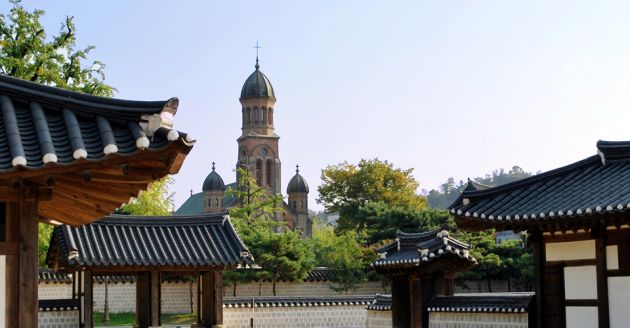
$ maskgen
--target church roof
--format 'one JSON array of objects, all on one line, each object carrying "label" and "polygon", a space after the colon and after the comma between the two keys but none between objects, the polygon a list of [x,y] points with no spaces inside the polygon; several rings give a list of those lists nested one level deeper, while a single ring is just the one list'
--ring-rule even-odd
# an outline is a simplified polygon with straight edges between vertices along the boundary
[{"label": "church roof", "polygon": [[215,171],[215,166],[213,162],[212,170],[210,174],[205,179],[202,187],[202,191],[206,192],[209,191],[225,191],[225,185],[223,180],[219,174]]},{"label": "church roof", "polygon": [[456,215],[457,222],[466,227],[510,229],[520,230],[535,226],[540,227],[561,223],[566,230],[567,225],[582,226],[595,217],[614,220],[630,212],[630,141],[617,142],[599,141],[597,144],[598,154],[566,166],[500,186],[481,190],[469,190],[462,193],[461,201],[451,206],[451,212]]},{"label": "church roof", "polygon": [[209,214],[181,217],[164,216],[158,217],[111,215],[100,220],[80,227],[73,227],[66,225],[56,226],[52,234],[47,259],[49,266],[63,269],[84,268],[88,267],[95,270],[115,267],[132,269],[136,268],[177,266],[190,268],[231,267],[241,264],[251,264],[254,260],[227,217],[222,213]]},{"label": "church roof", "polygon": [[259,70],[258,58],[256,64],[256,68],[254,72],[247,78],[242,88],[240,97],[241,99],[254,98],[264,98],[275,99],[275,95],[274,90],[268,78]]},{"label": "church roof", "polygon": [[293,177],[288,184],[287,189],[287,194],[296,193],[309,193],[309,188],[307,183],[303,177],[299,174],[299,166],[296,170],[296,173]]},{"label": "church roof", "polygon": [[[204,213],[204,196],[203,192],[193,193],[175,212],[174,215],[177,216],[183,216],[200,214]],[[236,204],[237,198],[225,192],[224,199],[224,207],[227,209],[234,206]],[[231,189],[236,188],[236,182],[226,185],[226,189]]]}]

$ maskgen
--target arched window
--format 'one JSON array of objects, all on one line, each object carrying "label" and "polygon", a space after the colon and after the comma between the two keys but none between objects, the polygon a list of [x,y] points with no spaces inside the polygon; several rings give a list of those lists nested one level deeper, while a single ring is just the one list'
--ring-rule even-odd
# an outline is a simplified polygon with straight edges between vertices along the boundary
[{"label": "arched window", "polygon": [[269,124],[273,124],[273,108],[269,108],[268,111],[268,118]]},{"label": "arched window", "polygon": [[211,208],[212,206],[212,199],[208,199],[208,205],[207,206]]},{"label": "arched window", "polygon": [[219,206],[219,199],[217,199],[219,198],[215,199],[215,207],[218,208]]},{"label": "arched window", "polygon": [[293,201],[293,208],[296,209],[297,207],[297,202],[295,201]]},{"label": "arched window", "polygon": [[270,187],[272,186],[272,182],[273,176],[272,178],[273,170],[273,161],[272,159],[268,159],[266,162],[266,184],[269,188]]},{"label": "arched window", "polygon": [[246,120],[245,124],[247,125],[251,124],[251,110],[252,109],[248,108],[246,110],[246,115],[245,120]]},{"label": "arched window", "polygon": [[302,201],[300,201],[300,208],[303,209],[304,207],[304,202]]},{"label": "arched window", "polygon": [[267,120],[267,110],[263,108],[262,111],[262,118],[261,122],[262,124],[266,124]]},{"label": "arched window", "polygon": [[255,171],[256,177],[256,181],[258,185],[262,185],[262,166],[263,164],[261,159],[257,159],[256,162],[256,173]]},{"label": "arched window", "polygon": [[258,108],[254,108],[253,111],[253,119],[253,123],[258,123],[258,113],[259,109]]}]

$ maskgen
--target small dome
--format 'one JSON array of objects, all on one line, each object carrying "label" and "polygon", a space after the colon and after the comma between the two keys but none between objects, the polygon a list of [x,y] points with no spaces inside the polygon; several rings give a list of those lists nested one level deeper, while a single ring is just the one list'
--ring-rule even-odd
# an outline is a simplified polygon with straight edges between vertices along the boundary
[{"label": "small dome", "polygon": [[204,181],[202,189],[203,192],[216,191],[225,191],[225,185],[223,180],[219,174],[215,172],[215,163],[213,163],[212,170],[212,172],[208,175]]},{"label": "small dome", "polygon": [[275,94],[272,86],[269,80],[259,69],[258,60],[256,62],[256,69],[247,79],[243,85],[240,98],[242,99],[253,98],[264,98],[275,99]]},{"label": "small dome", "polygon": [[291,179],[287,187],[287,194],[296,193],[307,193],[309,192],[309,188],[307,183],[303,177],[299,174],[299,166],[296,166],[296,172],[295,176]]}]

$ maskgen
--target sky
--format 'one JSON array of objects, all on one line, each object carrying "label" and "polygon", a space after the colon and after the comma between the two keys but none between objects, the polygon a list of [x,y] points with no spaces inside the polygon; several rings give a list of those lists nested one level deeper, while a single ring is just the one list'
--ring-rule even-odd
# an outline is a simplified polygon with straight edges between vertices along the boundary
[{"label": "sky", "polygon": [[[630,140],[630,1],[447,1],[118,1],[23,1],[25,8],[46,10],[42,21],[50,36],[67,16],[74,16],[79,47],[96,46],[89,59],[106,63],[106,83],[118,88],[117,98],[141,100],[161,100],[176,96],[181,100],[174,127],[191,134],[198,141],[175,178],[175,206],[181,205],[192,191],[199,192],[213,161],[226,182],[234,181],[241,110],[238,100],[243,82],[254,69],[256,52],[253,46],[259,41],[261,69],[272,82],[277,98],[274,115],[276,132],[280,137],[283,191],[293,174],[296,163],[310,186],[310,208],[321,209],[315,202],[322,169],[331,164],[375,158],[392,162],[396,167],[411,168],[422,189],[434,189],[451,176],[458,180],[485,175],[496,169],[518,165],[527,171],[546,171],[596,154],[596,140]],[[3,14],[9,10],[9,2],[0,3]]]}]

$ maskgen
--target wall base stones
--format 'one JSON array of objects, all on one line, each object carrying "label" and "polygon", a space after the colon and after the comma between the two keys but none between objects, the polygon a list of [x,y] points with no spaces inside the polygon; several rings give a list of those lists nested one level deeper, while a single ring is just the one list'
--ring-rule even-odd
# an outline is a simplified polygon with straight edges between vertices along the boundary
[{"label": "wall base stones", "polygon": [[249,328],[251,318],[254,318],[254,327],[261,328],[283,328],[318,327],[361,328],[366,327],[366,317],[367,311],[365,305],[349,305],[347,306],[338,305],[334,306],[284,307],[268,307],[224,308],[224,326],[231,328]]},{"label": "wall base stones", "polygon": [[39,328],[74,328],[79,327],[79,310],[56,310],[54,311],[39,311],[38,322]]},{"label": "wall base stones", "polygon": [[366,328],[392,328],[392,315],[391,311],[373,310],[368,310],[366,320]]}]

